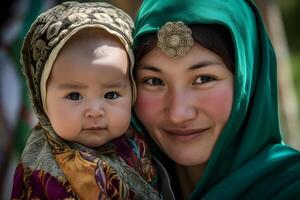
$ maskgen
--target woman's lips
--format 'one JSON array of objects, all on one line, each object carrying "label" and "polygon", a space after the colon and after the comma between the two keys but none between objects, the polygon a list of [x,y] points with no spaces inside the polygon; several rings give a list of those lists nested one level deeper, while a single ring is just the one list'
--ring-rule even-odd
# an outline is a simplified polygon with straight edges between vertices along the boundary
[{"label": "woman's lips", "polygon": [[201,135],[205,133],[210,128],[202,128],[200,129],[166,129],[164,130],[167,134],[173,138],[178,140],[187,141],[192,140]]}]

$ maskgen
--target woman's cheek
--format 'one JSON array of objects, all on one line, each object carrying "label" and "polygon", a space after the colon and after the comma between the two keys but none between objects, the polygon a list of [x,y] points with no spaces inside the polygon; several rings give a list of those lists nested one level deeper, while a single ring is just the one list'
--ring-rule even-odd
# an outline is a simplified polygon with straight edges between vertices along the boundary
[{"label": "woman's cheek", "polygon": [[159,113],[161,109],[163,102],[161,98],[160,98],[156,95],[152,93],[146,92],[141,92],[139,91],[138,93],[136,102],[134,108],[136,113],[138,117],[146,127],[148,123],[149,124],[152,124],[156,118],[157,119],[159,117]]},{"label": "woman's cheek", "polygon": [[230,115],[231,109],[232,108],[233,94],[232,90],[225,88],[227,89],[220,89],[212,91],[211,93],[206,95],[201,101],[201,102],[205,102],[204,104],[204,108],[216,124],[220,124],[221,123],[223,127],[225,122],[226,123]]}]

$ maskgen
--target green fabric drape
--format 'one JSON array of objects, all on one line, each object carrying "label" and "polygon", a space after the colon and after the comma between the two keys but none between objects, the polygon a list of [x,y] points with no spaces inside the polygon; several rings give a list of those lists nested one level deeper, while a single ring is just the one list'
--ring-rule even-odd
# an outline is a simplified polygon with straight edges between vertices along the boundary
[{"label": "green fabric drape", "polygon": [[282,139],[278,114],[277,71],[275,54],[259,13],[253,2],[246,0],[159,0],[144,0],[135,21],[134,46],[139,45],[141,36],[147,33],[157,32],[167,21],[182,21],[186,24],[218,24],[226,27],[231,34],[235,48],[235,69],[234,92],[234,102],[231,115],[219,138],[203,175],[192,194],[190,199],[251,199],[255,198],[264,199],[276,198],[281,199],[295,199],[300,198],[300,152],[293,149],[283,143]]}]

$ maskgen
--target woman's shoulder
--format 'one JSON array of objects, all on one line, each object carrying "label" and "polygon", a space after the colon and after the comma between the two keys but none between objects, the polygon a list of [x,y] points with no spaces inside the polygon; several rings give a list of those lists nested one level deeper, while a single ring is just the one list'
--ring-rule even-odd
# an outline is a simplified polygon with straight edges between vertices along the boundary
[{"label": "woman's shoulder", "polygon": [[229,180],[236,183],[237,187],[244,188],[244,192],[241,192],[241,197],[247,198],[251,197],[252,198],[258,197],[262,199],[294,199],[296,196],[300,198],[300,152],[297,150],[287,145],[281,144],[273,144],[265,147],[255,156],[240,167],[233,173],[229,176]]},{"label": "woman's shoulder", "polygon": [[206,194],[204,199],[210,199],[219,198],[224,195],[226,199],[277,199],[296,199],[300,197],[300,151],[283,144],[273,144],[265,147],[250,159],[246,161],[230,171],[227,175]]},{"label": "woman's shoulder", "polygon": [[260,154],[261,157],[256,160],[257,163],[255,172],[257,173],[252,175],[257,178],[249,191],[246,196],[250,196],[263,198],[264,197],[267,199],[298,199],[300,196],[300,152],[297,150],[286,145],[280,144],[272,145]]}]

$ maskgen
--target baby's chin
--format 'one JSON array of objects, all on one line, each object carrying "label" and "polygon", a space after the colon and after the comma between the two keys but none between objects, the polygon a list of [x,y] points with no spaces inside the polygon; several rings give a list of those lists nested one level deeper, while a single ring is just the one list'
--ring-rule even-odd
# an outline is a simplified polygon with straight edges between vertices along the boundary
[{"label": "baby's chin", "polygon": [[94,140],[95,141],[85,142],[77,142],[80,143],[82,145],[83,145],[90,148],[97,148],[102,146],[106,144],[110,141],[112,140],[104,141],[98,141],[98,142]]}]

